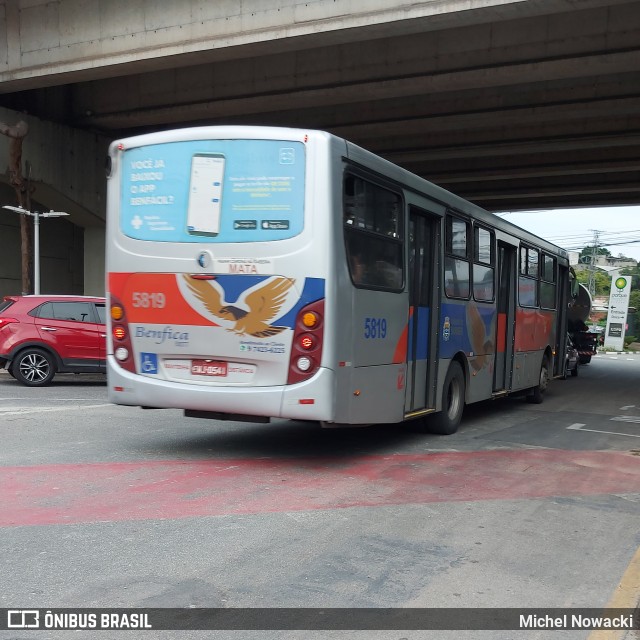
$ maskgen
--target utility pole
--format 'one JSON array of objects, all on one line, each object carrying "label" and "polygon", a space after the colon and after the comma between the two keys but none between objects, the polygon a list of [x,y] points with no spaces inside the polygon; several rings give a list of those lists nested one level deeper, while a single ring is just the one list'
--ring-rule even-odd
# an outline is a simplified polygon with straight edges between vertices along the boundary
[{"label": "utility pole", "polygon": [[589,229],[594,233],[593,237],[591,257],[589,268],[589,274],[588,289],[592,299],[595,295],[596,286],[595,285],[596,259],[598,255],[600,230]]},{"label": "utility pole", "polygon": [[29,217],[33,219],[34,223],[33,227],[34,231],[34,237],[33,241],[34,251],[34,288],[33,292],[36,296],[40,294],[40,217],[60,217],[70,215],[65,212],[56,212],[52,210],[48,212],[29,211],[21,207],[16,207],[4,204],[3,208],[21,214],[22,217]]}]

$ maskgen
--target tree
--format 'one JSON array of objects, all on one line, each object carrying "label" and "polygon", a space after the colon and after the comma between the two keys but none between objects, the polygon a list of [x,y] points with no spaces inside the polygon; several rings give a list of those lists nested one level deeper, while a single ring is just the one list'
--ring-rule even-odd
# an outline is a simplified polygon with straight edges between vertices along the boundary
[{"label": "tree", "polygon": [[635,267],[628,267],[621,270],[620,275],[631,276],[632,281],[631,288],[636,291],[640,290],[640,265],[636,265]]},{"label": "tree", "polygon": [[[24,138],[28,132],[28,124],[21,120],[13,126],[0,122],[0,133],[10,138],[9,149],[9,173],[10,183],[14,188],[18,205],[26,210],[31,211],[31,194],[32,190],[28,174],[26,180],[22,173],[22,146]],[[33,236],[33,222],[30,216],[20,215],[21,240],[22,276],[22,293],[32,293],[32,284],[31,269],[33,250],[32,240]]]},{"label": "tree", "polygon": [[611,252],[605,247],[599,246],[586,246],[581,250],[580,255],[580,263],[588,263],[592,255],[601,255],[610,256]]},{"label": "tree", "polygon": [[[594,275],[595,287],[595,296],[608,296],[610,292],[611,281],[611,277],[603,271],[597,270]],[[588,285],[590,276],[588,271],[582,270],[576,272],[577,280],[588,288]]]}]

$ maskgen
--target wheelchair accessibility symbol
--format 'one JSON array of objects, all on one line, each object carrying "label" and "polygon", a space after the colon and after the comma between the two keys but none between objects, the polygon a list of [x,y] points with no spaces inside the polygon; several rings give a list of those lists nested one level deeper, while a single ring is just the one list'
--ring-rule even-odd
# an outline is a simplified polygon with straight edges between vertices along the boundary
[{"label": "wheelchair accessibility symbol", "polygon": [[141,352],[140,355],[140,372],[147,374],[158,374],[158,367],[157,354],[153,353]]}]

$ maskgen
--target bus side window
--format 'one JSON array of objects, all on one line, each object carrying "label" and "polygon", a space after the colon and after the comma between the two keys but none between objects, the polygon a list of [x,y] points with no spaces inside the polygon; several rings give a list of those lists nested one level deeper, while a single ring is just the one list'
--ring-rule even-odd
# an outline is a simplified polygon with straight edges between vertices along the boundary
[{"label": "bus side window", "polygon": [[347,254],[350,271],[353,282],[358,285],[366,285],[368,280],[367,272],[368,270],[365,255],[362,247],[358,246],[357,238],[353,238],[347,237]]},{"label": "bus side window", "polygon": [[540,307],[548,309],[555,309],[557,305],[556,302],[556,259],[544,253],[542,255],[542,269],[540,285]]},{"label": "bus side window", "polygon": [[347,175],[344,182],[343,199],[343,213],[345,240],[345,246],[351,278],[354,284],[359,286],[399,291],[403,285],[403,259],[401,231],[401,217],[403,206],[401,195],[354,175]]},{"label": "bus side window", "polygon": [[474,253],[473,276],[473,296],[476,301],[491,302],[494,300],[494,265],[495,261],[494,240],[494,232],[479,226],[474,226]]},{"label": "bus side window", "polygon": [[471,293],[470,288],[471,279],[469,255],[470,251],[470,245],[469,222],[449,214],[446,218],[446,252],[444,269],[445,279],[445,293],[447,297],[468,299]]},{"label": "bus side window", "polygon": [[538,289],[539,267],[539,250],[523,245],[520,249],[520,272],[518,282],[518,293],[520,305],[527,307],[538,307]]}]

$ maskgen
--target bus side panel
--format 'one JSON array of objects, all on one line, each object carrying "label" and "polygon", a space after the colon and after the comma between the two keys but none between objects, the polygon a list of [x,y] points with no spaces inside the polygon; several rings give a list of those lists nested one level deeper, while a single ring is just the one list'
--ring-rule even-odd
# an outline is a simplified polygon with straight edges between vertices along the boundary
[{"label": "bus side panel", "polygon": [[[440,326],[440,359],[447,361],[447,367],[439,367],[439,382],[443,381],[447,371],[449,361],[457,354],[463,354],[467,363],[466,380],[466,402],[471,403],[490,398],[492,394],[493,374],[496,347],[495,342],[497,319],[496,306],[465,301],[449,301],[442,304]],[[437,395],[439,401],[441,394]]]},{"label": "bus side panel", "polygon": [[556,311],[544,310],[532,308],[519,308],[516,313],[516,323],[515,348],[516,352],[525,352],[543,350],[548,346],[555,344],[555,323]]},{"label": "bus side panel", "polygon": [[393,293],[352,288],[352,311],[350,324],[352,333],[350,364],[350,386],[345,390],[349,397],[348,422],[357,424],[398,422],[403,419],[406,376],[408,301],[408,293]]},{"label": "bus side panel", "polygon": [[514,346],[515,350],[514,363],[514,370],[512,391],[529,388],[538,384],[541,365],[545,350],[555,345],[556,319],[556,312],[552,311],[533,308],[518,308],[516,312],[516,325]]},{"label": "bus side panel", "polygon": [[352,369],[350,393],[349,424],[373,424],[396,423],[402,421],[404,414],[404,408],[406,364],[396,364],[362,367],[356,367]]},{"label": "bus side panel", "polygon": [[402,353],[398,353],[398,345],[405,335],[408,319],[408,293],[390,293],[353,289],[353,300],[352,318],[353,342],[353,364],[357,367],[363,367],[405,362],[406,358],[406,345]]}]

